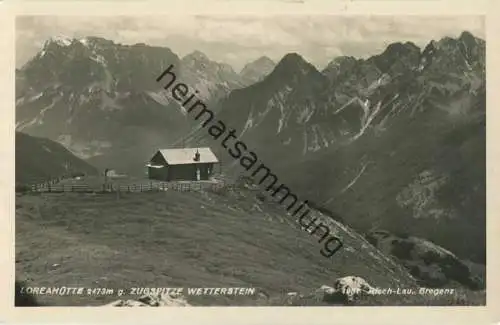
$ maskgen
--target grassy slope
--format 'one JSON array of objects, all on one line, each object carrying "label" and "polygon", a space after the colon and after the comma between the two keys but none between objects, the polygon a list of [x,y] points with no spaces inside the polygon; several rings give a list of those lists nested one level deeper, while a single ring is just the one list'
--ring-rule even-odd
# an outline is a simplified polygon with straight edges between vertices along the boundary
[{"label": "grassy slope", "polygon": [[[62,176],[72,172],[82,172],[88,174],[96,174],[97,170],[92,166],[75,156],[69,151],[61,145],[49,139],[35,137],[16,131],[16,183],[33,183],[42,182]],[[67,171],[65,165],[68,162],[68,169]]]},{"label": "grassy slope", "polygon": [[[256,287],[273,296],[292,291],[310,291],[324,284],[331,285],[338,276],[359,275],[378,287],[414,286],[414,281],[402,267],[387,259],[358,235],[339,225],[334,226],[346,247],[329,260],[318,253],[322,246],[312,237],[302,230],[294,228],[284,219],[282,207],[269,207],[257,200],[252,193],[238,197],[207,192],[201,193],[186,193],[169,191],[165,193],[123,194],[118,201],[116,194],[98,195],[56,194],[18,197],[16,203],[16,273],[32,285],[45,286],[63,285],[72,286],[128,288],[135,286],[159,287],[233,286]],[[97,305],[117,297],[42,296],[38,298],[42,303],[60,305]],[[238,299],[208,297],[194,300],[193,304],[257,304],[256,297]]]}]

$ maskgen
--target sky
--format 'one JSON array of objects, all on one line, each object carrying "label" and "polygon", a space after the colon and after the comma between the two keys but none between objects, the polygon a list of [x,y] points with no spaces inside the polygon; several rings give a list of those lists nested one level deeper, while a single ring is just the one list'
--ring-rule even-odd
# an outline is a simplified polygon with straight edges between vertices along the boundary
[{"label": "sky", "polygon": [[423,48],[431,40],[437,40],[445,36],[456,37],[465,29],[478,37],[485,39],[484,19],[479,16],[338,16],[332,15],[293,16],[259,16],[174,15],[170,16],[86,16],[18,16],[16,23],[16,66],[19,68],[38,52],[48,38],[55,36],[81,38],[87,36],[98,36],[124,44],[146,43],[151,45],[167,47],[181,57],[198,49],[213,60],[230,64],[237,71],[241,70],[245,64],[265,55],[277,62],[287,53],[296,52],[320,69],[337,56],[348,55],[363,58],[379,53],[390,43],[411,41]]}]

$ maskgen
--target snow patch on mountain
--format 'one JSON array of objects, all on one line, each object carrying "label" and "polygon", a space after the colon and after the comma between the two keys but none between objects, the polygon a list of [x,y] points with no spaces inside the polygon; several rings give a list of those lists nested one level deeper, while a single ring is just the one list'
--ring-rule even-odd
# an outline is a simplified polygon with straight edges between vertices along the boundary
[{"label": "snow patch on mountain", "polygon": [[308,138],[306,129],[303,133],[303,140],[304,144],[302,152],[303,155],[306,155],[308,151]]},{"label": "snow patch on mountain", "polygon": [[53,108],[57,102],[61,100],[61,98],[60,97],[56,97],[52,99],[52,103],[47,106],[42,108],[34,118],[27,122],[25,121],[18,121],[16,124],[16,130],[18,131],[22,131],[22,130],[30,127],[36,124],[40,125],[44,123],[43,117],[44,119],[45,112]]},{"label": "snow patch on mountain", "polygon": [[31,102],[36,100],[42,96],[43,96],[43,91],[38,94],[30,98],[29,98],[28,102]]},{"label": "snow patch on mountain", "polygon": [[55,105],[57,102],[61,100],[61,97],[56,97],[52,99],[52,103],[49,105],[41,109],[39,115],[41,119],[44,117],[46,111],[52,109]]},{"label": "snow patch on mountain", "polygon": [[80,94],[78,100],[78,102],[80,105],[90,102],[90,97],[83,94]]},{"label": "snow patch on mountain", "polygon": [[276,134],[279,134],[280,133],[282,128],[283,128],[283,118],[280,118],[278,121],[278,128]]},{"label": "snow patch on mountain", "polygon": [[86,38],[82,38],[78,40],[82,45],[83,43],[83,45],[88,47],[89,43],[89,42],[88,38],[84,37]]},{"label": "snow patch on mountain", "polygon": [[278,120],[278,126],[276,134],[279,134],[282,130],[285,124],[286,115],[286,111],[284,106],[282,103],[278,103],[278,105],[280,112],[280,117]]},{"label": "snow patch on mountain", "polygon": [[362,95],[366,97],[372,95],[376,89],[386,85],[390,82],[391,78],[389,74],[385,73],[384,73],[376,80],[371,83],[366,89],[361,92]]},{"label": "snow patch on mountain", "polygon": [[319,136],[323,143],[323,147],[328,147],[330,143],[327,136],[321,127],[318,124],[317,129],[317,131]]},{"label": "snow patch on mountain", "polygon": [[327,138],[322,130],[321,126],[317,124],[315,124],[310,127],[311,133],[311,137],[308,138],[310,138],[309,143],[307,146],[307,151],[310,151],[315,152],[329,146],[329,142],[328,142]]},{"label": "snow patch on mountain", "polygon": [[358,133],[353,136],[351,140],[352,142],[360,137],[361,137],[368,128],[373,120],[380,110],[382,101],[379,101],[373,108],[370,106],[370,102],[367,98],[364,102],[360,100],[358,101],[364,112],[364,114],[361,120],[361,128]]},{"label": "snow patch on mountain", "polygon": [[268,105],[273,105],[278,106],[278,107],[280,111],[280,117],[278,121],[278,126],[276,135],[277,134],[279,134],[282,130],[286,123],[287,111],[285,108],[284,101],[287,95],[292,91],[291,87],[287,85],[284,89],[277,93],[276,97],[271,98],[269,102],[268,101]]},{"label": "snow patch on mountain", "polygon": [[104,66],[107,66],[107,63],[105,59],[102,55],[94,53],[91,57],[90,55],[90,59]]},{"label": "snow patch on mountain", "polygon": [[57,44],[62,47],[66,47],[71,45],[72,43],[72,38],[62,35],[58,35],[50,38],[45,44],[47,44],[51,42],[53,42]]},{"label": "snow patch on mountain", "polygon": [[36,124],[40,124],[38,118],[38,116],[35,117],[35,118],[28,122],[22,121],[18,121],[20,122],[16,123],[16,130],[18,131],[22,131],[22,130],[30,127]]},{"label": "snow patch on mountain", "polygon": [[15,104],[16,106],[19,105],[26,103],[32,102],[35,101],[44,95],[44,92],[42,91],[35,95],[28,98],[27,100],[25,96],[24,96],[17,99]]},{"label": "snow patch on mountain", "polygon": [[392,99],[383,106],[385,107],[389,105],[393,105],[389,113],[382,120],[378,125],[374,126],[378,132],[383,131],[387,128],[385,128],[387,121],[389,121],[389,118],[397,114],[397,110],[400,108],[401,104],[400,102],[393,103],[399,98],[399,94],[397,93],[391,98]]},{"label": "snow patch on mountain", "polygon": [[314,152],[319,150],[322,148],[319,142],[319,137],[317,131],[318,130],[314,127],[317,125],[313,125],[311,128],[311,134],[312,132],[311,140],[309,141],[310,143],[307,148],[308,150]]},{"label": "snow patch on mountain", "polygon": [[299,114],[296,119],[297,123],[302,124],[303,124],[307,123],[315,112],[315,108],[312,106],[306,106],[301,110],[300,110]]},{"label": "snow patch on mountain", "polygon": [[246,122],[241,133],[240,132],[240,137],[249,129],[253,127],[254,126],[254,122],[253,113],[254,112],[253,107],[252,108],[250,111]]},{"label": "snow patch on mountain", "polygon": [[355,176],[340,192],[341,193],[343,193],[352,187],[359,179],[362,176],[366,169],[368,165],[368,163],[363,163],[361,168],[359,172]]},{"label": "snow patch on mountain", "polygon": [[358,100],[360,100],[356,97],[350,99],[349,100],[334,112],[334,114],[337,114],[344,110],[344,109],[354,102]]}]

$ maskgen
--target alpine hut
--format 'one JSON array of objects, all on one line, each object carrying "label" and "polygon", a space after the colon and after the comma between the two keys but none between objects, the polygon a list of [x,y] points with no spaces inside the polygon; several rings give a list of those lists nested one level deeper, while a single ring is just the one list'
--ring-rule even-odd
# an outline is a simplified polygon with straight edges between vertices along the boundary
[{"label": "alpine hut", "polygon": [[193,181],[208,180],[214,172],[214,166],[220,162],[210,148],[204,148],[191,148],[169,149],[160,149],[152,157],[147,165],[149,179],[164,181]]}]

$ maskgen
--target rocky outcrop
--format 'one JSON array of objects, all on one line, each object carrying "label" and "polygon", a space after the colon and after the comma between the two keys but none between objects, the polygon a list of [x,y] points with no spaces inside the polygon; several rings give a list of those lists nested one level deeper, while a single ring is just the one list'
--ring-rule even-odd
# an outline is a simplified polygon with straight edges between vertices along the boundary
[{"label": "rocky outcrop", "polygon": [[368,294],[372,290],[374,289],[367,281],[360,277],[354,276],[346,276],[336,280],[334,286],[335,292],[339,292],[344,298],[346,301],[350,302],[356,299],[360,296],[364,294]]},{"label": "rocky outcrop", "polygon": [[175,307],[186,306],[191,306],[182,295],[171,294],[151,294],[142,296],[137,300],[130,300],[132,299],[124,300],[121,299],[105,305],[103,305],[109,307],[166,307],[171,306]]},{"label": "rocky outcrop", "polygon": [[347,277],[338,278],[334,283],[333,287],[325,285],[316,290],[316,295],[320,295],[319,296],[323,302],[331,304],[350,304],[362,297],[364,295],[370,294],[370,292],[374,289],[367,281],[360,277],[354,276],[345,276]]},{"label": "rocky outcrop", "polygon": [[484,284],[480,272],[469,263],[463,261],[451,252],[427,240],[421,238],[410,236],[398,236],[382,230],[369,232],[366,236],[368,241],[383,252],[393,256],[399,260],[421,284],[430,287],[437,287],[448,286],[454,283],[458,283],[472,290],[476,290],[484,288]]},{"label": "rocky outcrop", "polygon": [[323,285],[316,290],[308,294],[301,294],[297,292],[292,292],[288,293],[284,300],[284,305],[294,306],[309,305],[351,305],[364,296],[369,295],[375,288],[370,285],[365,279],[355,276],[344,276],[346,277],[339,278],[334,282],[333,286]]},{"label": "rocky outcrop", "polygon": [[[311,292],[304,294],[297,292],[289,292],[279,304],[274,298],[266,297],[264,305],[286,305],[290,306],[311,305],[349,305],[354,303],[362,297],[370,294],[375,288],[370,285],[365,279],[355,276],[345,276],[335,280],[333,286],[323,285],[319,288]],[[170,307],[192,306],[183,295],[169,294],[150,294],[142,296],[138,300],[128,299],[120,299],[104,305],[106,307]]]}]

